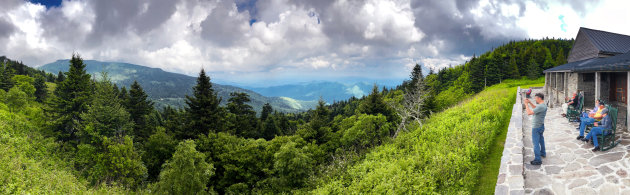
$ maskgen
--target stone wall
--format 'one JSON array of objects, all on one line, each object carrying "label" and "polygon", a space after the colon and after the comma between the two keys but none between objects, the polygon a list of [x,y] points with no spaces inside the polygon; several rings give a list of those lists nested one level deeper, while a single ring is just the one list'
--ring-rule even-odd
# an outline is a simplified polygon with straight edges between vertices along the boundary
[{"label": "stone wall", "polygon": [[523,159],[523,150],[522,111],[523,107],[522,100],[523,91],[518,86],[515,104],[513,106],[512,115],[509,123],[500,166],[499,173],[495,190],[495,194],[524,194]]},{"label": "stone wall", "polygon": [[590,108],[594,107],[595,95],[595,80],[594,82],[595,77],[595,73],[581,73],[579,74],[578,83],[578,90],[579,90],[583,91],[584,95],[584,101],[585,99],[584,106],[586,108]]}]

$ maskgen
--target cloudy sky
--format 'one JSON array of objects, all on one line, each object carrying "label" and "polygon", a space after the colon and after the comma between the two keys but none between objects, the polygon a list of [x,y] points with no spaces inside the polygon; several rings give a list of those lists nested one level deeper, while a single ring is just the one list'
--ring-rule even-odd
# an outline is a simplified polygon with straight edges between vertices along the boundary
[{"label": "cloudy sky", "polygon": [[626,34],[630,34],[630,1],[624,0],[599,1],[595,0],[560,0],[556,1],[536,0],[524,1],[508,0],[264,0],[40,0],[0,0],[0,54],[35,66],[70,57],[75,51],[85,59],[126,62],[138,64],[195,76],[201,68],[205,68],[215,80],[246,84],[302,82],[313,80],[337,80],[347,78],[404,79],[413,64],[420,63],[426,68],[440,68],[462,63],[473,55],[485,52],[510,40],[550,37],[573,38],[581,26]]}]

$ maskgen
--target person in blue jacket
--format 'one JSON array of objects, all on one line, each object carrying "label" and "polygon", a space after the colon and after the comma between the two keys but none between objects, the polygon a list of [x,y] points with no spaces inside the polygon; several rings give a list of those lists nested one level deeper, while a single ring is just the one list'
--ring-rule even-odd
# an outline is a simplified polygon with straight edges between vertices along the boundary
[{"label": "person in blue jacket", "polygon": [[601,112],[603,117],[601,121],[597,123],[594,123],[594,126],[584,139],[583,137],[581,140],[587,142],[592,139],[593,144],[596,148],[592,149],[593,152],[598,151],[600,150],[599,143],[598,145],[597,135],[601,135],[603,134],[603,130],[612,128],[612,121],[609,115],[608,116],[608,111],[609,110],[605,109]]}]

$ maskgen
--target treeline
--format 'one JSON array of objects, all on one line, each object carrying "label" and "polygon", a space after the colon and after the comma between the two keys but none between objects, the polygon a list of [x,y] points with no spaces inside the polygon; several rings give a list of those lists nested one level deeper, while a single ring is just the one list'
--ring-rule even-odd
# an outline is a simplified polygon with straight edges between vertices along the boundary
[{"label": "treeline", "polygon": [[[479,56],[473,56],[472,59],[461,65],[441,69],[436,72],[431,69],[425,80],[430,96],[427,110],[434,112],[438,112],[445,109],[470,96],[481,91],[485,88],[502,82],[507,79],[519,79],[523,77],[533,79],[543,76],[542,71],[546,69],[567,63],[567,56],[573,44],[573,39],[569,40],[563,39],[550,39],[546,38],[541,40],[510,41],[510,42],[494,49]],[[400,87],[404,88],[410,82],[406,82]]]},{"label": "treeline", "polygon": [[[186,106],[182,109],[168,107],[161,110],[155,109],[142,87],[136,82],[128,88],[119,88],[111,82],[106,73],[100,78],[94,78],[86,73],[84,61],[77,55],[73,55],[68,70],[48,82],[37,74],[33,77],[26,75],[11,75],[6,79],[14,85],[0,90],[0,99],[16,113],[27,113],[26,106],[43,110],[43,114],[38,114],[29,120],[44,121],[37,131],[58,141],[59,145],[45,151],[61,151],[61,155],[75,171],[77,177],[96,189],[105,186],[161,194],[228,193],[286,193],[312,189],[317,178],[343,168],[361,158],[369,148],[389,141],[394,134],[400,118],[388,103],[402,94],[388,91],[381,92],[375,87],[370,95],[360,99],[354,98],[328,105],[321,100],[316,109],[297,114],[288,114],[277,112],[267,103],[259,116],[248,103],[250,98],[244,93],[232,93],[226,106],[222,106],[208,75],[202,69],[192,94],[186,97]],[[17,72],[11,68],[4,67],[5,72]]]}]

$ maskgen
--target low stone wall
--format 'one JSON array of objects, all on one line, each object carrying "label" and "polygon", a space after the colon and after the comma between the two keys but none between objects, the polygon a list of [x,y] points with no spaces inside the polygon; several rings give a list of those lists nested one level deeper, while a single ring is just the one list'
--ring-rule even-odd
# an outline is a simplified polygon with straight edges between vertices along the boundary
[{"label": "low stone wall", "polygon": [[523,157],[523,149],[522,112],[523,114],[522,95],[521,88],[518,86],[516,97],[516,101],[513,107],[511,118],[509,124],[500,166],[499,173],[495,190],[495,194],[503,195],[506,194],[524,194]]}]

